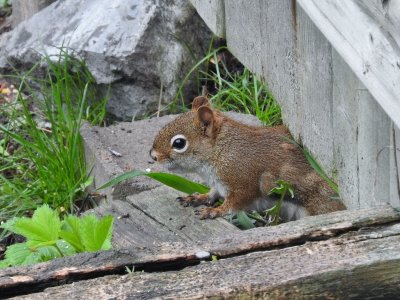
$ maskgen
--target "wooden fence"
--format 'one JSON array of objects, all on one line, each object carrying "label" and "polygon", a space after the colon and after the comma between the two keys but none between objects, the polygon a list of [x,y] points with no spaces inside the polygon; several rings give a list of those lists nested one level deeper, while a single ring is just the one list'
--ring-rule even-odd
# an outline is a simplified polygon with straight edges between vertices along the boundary
[{"label": "wooden fence", "polygon": [[400,1],[356,0],[228,0],[190,0],[215,35],[226,38],[229,49],[239,60],[265,82],[282,107],[284,120],[295,138],[300,141],[311,151],[327,172],[338,182],[342,198],[350,210],[386,202],[396,206],[400,205],[399,169],[400,165],[400,67]]}]

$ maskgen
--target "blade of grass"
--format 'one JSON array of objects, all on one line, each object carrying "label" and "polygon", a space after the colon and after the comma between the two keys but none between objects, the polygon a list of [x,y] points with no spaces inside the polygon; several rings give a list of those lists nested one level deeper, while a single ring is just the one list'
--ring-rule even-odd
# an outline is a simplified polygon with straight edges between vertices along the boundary
[{"label": "blade of grass", "polygon": [[146,176],[162,183],[177,190],[188,194],[199,193],[203,194],[208,192],[210,190],[207,186],[197,183],[193,182],[189,180],[174,174],[165,173],[161,172],[145,172],[137,170],[134,170],[120,175],[106,183],[97,189],[98,190],[106,188],[117,184],[125,180],[133,178],[139,176]]}]

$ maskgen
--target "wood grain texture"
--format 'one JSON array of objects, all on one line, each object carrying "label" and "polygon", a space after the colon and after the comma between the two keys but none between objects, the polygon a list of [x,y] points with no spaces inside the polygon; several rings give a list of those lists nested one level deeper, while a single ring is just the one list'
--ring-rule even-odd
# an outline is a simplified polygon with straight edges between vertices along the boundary
[{"label": "wood grain texture", "polygon": [[185,242],[189,243],[194,241],[211,238],[217,235],[234,231],[238,231],[239,229],[227,221],[221,218],[210,220],[201,220],[196,216],[192,207],[182,207],[175,199],[183,194],[165,186],[161,186],[151,190],[128,196],[125,201],[115,199],[107,204],[97,207],[91,211],[100,216],[109,215],[113,215],[115,219],[112,244],[115,249],[128,248],[131,246],[144,247],[148,247],[160,242]]},{"label": "wood grain texture", "polygon": [[298,77],[300,93],[298,101],[301,101],[302,113],[297,117],[302,121],[301,134],[301,139],[303,143],[310,151],[321,165],[327,174],[332,175],[335,170],[335,165],[333,162],[333,139],[332,116],[333,112],[332,97],[332,49],[330,44],[301,8],[297,6],[297,49],[298,57],[297,72],[296,76]]},{"label": "wood grain texture", "polygon": [[364,86],[349,68],[337,52],[334,49],[332,53],[333,63],[333,123],[334,157],[338,174],[337,181],[340,188],[341,197],[345,199],[348,209],[357,209],[360,207],[359,186],[358,147],[358,119],[357,115],[358,111],[359,96],[360,92],[366,90]]},{"label": "wood grain texture", "polygon": [[[339,238],[346,234],[352,235],[364,232],[361,228],[370,228],[371,235],[375,231],[375,238],[383,237],[377,228],[391,224],[400,224],[400,214],[389,206],[380,206],[382,207],[361,210],[354,212],[346,211],[311,217],[273,227],[259,228],[246,231],[231,232],[212,238],[200,241],[188,243],[175,242],[154,244],[150,246],[137,246],[133,245],[126,249],[114,250],[95,253],[85,253],[36,265],[0,270],[0,298],[13,295],[20,295],[42,290],[46,287],[103,276],[109,274],[121,274],[125,272],[125,266],[134,267],[136,271],[144,270],[145,272],[159,270],[179,270],[186,266],[198,263],[201,259],[197,253],[209,253],[202,259],[210,259],[210,255],[216,255],[221,259],[228,262],[230,257],[240,257],[247,253],[264,251],[275,257],[276,263],[280,264],[280,259],[276,259],[276,249],[289,249],[307,246],[307,241],[328,241],[334,238]],[[268,263],[261,261],[264,265],[259,267],[271,273],[265,277],[266,282],[280,268],[271,269]],[[81,285],[88,286],[93,284],[83,280]],[[316,255],[311,265],[319,265],[315,260]],[[224,271],[220,270],[221,274],[218,278],[224,275]],[[237,264],[238,271],[241,265]],[[244,270],[249,266],[243,266]],[[172,273],[166,272],[166,276]],[[364,239],[360,235],[359,239]],[[154,284],[158,284],[156,279]]]},{"label": "wood grain texture", "polygon": [[388,150],[390,153],[390,167],[389,171],[390,175],[390,204],[395,207],[400,207],[400,131],[398,127],[392,123],[390,137],[391,135],[390,147]]},{"label": "wood grain texture", "polygon": [[194,6],[201,17],[215,35],[221,38],[225,38],[225,15],[224,0],[210,0],[206,1],[202,0],[190,0],[191,4]]},{"label": "wood grain texture", "polygon": [[[184,194],[173,190],[167,187],[160,187],[155,189],[143,192],[137,195],[127,197],[127,202],[166,228],[172,233],[181,241],[190,242],[209,239],[222,234],[240,231],[238,228],[222,218],[204,220],[200,220],[195,214],[195,208],[191,207],[184,207],[175,200],[177,196],[183,196]],[[168,239],[163,237],[158,241],[168,241]],[[128,226],[125,231],[131,230]]]},{"label": "wood grain texture", "polygon": [[[331,0],[318,1],[298,0],[299,5],[303,8],[308,15],[350,67],[356,75],[363,83],[383,109],[391,118],[397,126],[400,126],[400,50],[399,45],[393,37],[392,39],[390,33],[377,22],[375,17],[360,7],[359,2],[355,0],[341,1],[340,2]],[[397,17],[400,12],[392,12]],[[365,7],[371,2],[365,2]]]},{"label": "wood grain texture", "polygon": [[360,206],[365,207],[379,203],[387,202],[390,196],[390,174],[389,170],[390,163],[389,158],[390,148],[390,134],[391,122],[386,114],[368,91],[360,91],[358,99],[358,112],[356,115],[358,118],[358,157],[359,179],[359,198],[362,199],[369,196],[369,201],[360,201]]},{"label": "wood grain texture", "polygon": [[296,8],[291,0],[277,1],[269,1],[265,0],[249,1],[242,0],[240,1],[226,1],[225,5],[226,17],[226,37],[229,50],[247,67],[262,79],[282,107],[283,119],[288,125],[293,135],[298,139],[302,126],[302,120],[298,117],[303,113],[301,99],[299,99],[299,87],[296,66],[297,57],[296,48]]},{"label": "wood grain texture", "polygon": [[227,258],[212,262],[207,262],[178,271],[146,273],[137,272],[121,276],[108,276],[47,289],[40,293],[20,297],[20,299],[40,298],[68,298],[81,299],[93,297],[103,299],[110,298],[155,299],[172,299],[183,298],[187,299],[220,298],[239,298],[260,297],[268,299],[308,298],[306,297],[323,298],[369,299],[379,297],[387,299],[397,297],[400,290],[400,253],[397,248],[400,241],[400,223],[392,224],[348,232],[325,241],[308,242],[297,246],[292,245],[281,249],[257,252]]},{"label": "wood grain texture", "polygon": [[393,153],[392,138],[392,123],[390,119],[336,51],[333,51],[333,71],[334,77],[333,96],[334,116],[333,114],[335,159],[338,170],[338,180],[342,195],[351,210],[379,203],[390,202],[395,206],[397,202],[390,193],[390,186],[393,186],[394,162],[390,157]]}]

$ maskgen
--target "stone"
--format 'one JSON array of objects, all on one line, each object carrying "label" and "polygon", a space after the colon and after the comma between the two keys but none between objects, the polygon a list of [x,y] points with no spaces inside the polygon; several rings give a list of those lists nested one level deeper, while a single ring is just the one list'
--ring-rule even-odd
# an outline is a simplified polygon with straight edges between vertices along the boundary
[{"label": "stone", "polygon": [[181,81],[188,71],[204,54],[209,42],[210,32],[189,2],[182,0],[159,1],[153,0],[113,0],[71,0],[69,1],[56,1],[17,26],[14,30],[0,36],[0,68],[3,72],[13,66],[21,67],[27,69],[39,61],[43,54],[55,55],[60,52],[59,46],[69,48],[69,52],[83,58],[98,84],[106,90],[111,85],[109,108],[110,113],[121,119],[128,120],[157,110],[162,86],[162,105],[170,102],[174,97]]}]

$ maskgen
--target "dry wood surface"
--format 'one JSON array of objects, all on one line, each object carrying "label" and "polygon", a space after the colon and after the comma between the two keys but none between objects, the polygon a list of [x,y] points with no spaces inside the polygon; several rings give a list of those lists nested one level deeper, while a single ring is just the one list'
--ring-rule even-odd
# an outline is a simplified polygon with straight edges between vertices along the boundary
[{"label": "dry wood surface", "polygon": [[[293,298],[297,295],[307,297],[313,296],[322,297],[347,298],[387,296],[396,295],[400,286],[400,252],[398,248],[400,240],[400,215],[390,205],[357,211],[348,211],[313,217],[272,227],[254,229],[246,231],[236,231],[195,242],[166,242],[143,247],[133,246],[129,248],[95,253],[88,253],[31,266],[0,270],[0,298],[22,295],[26,299],[32,298],[77,299],[95,297],[101,299],[117,297],[138,299],[183,297],[187,298],[220,297],[262,296],[266,298]],[[125,267],[132,268],[136,271],[127,275]],[[210,262],[212,255],[219,260]]]}]

